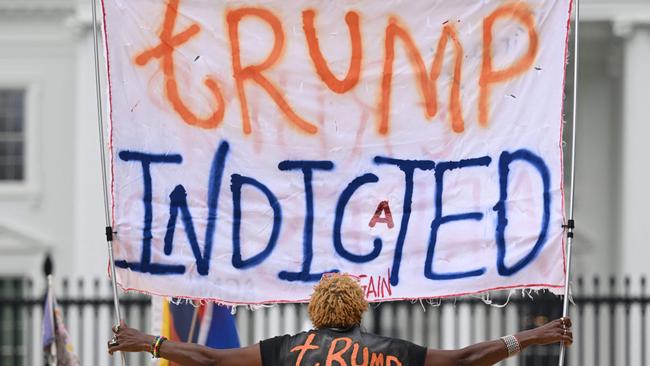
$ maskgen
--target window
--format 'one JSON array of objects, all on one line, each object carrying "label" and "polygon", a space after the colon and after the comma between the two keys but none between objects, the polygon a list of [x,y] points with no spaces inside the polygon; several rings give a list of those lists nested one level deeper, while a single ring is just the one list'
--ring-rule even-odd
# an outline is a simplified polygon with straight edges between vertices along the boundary
[{"label": "window", "polygon": [[22,182],[25,178],[25,133],[24,129],[25,125],[25,89],[0,89],[0,183],[4,182],[9,183]]}]

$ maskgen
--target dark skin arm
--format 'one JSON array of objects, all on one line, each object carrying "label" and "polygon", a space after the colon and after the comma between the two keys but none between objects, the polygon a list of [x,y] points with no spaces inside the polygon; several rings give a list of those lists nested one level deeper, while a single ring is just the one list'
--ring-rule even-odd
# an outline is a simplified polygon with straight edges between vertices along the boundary
[{"label": "dark skin arm", "polygon": [[[232,349],[214,349],[196,344],[176,342],[167,340],[162,343],[160,350],[160,357],[187,366],[262,366],[259,343],[248,347]],[[109,346],[109,353],[112,354],[117,351],[126,352],[151,352],[152,344],[155,337],[151,335],[143,333],[127,326],[123,321],[120,328],[117,332],[113,329],[120,343],[115,346]]]},{"label": "dark skin arm", "polygon": [[[194,344],[175,342],[167,340],[162,345],[160,351],[160,357],[180,364],[190,366],[262,366],[259,344],[239,349],[218,350]],[[424,366],[489,366],[508,358],[506,346],[502,340],[495,340],[476,344],[457,350],[440,350],[428,349]],[[573,342],[570,319],[565,318],[564,323],[566,327],[562,327],[562,320],[558,319],[540,327],[515,334],[521,346],[522,350],[532,345],[544,345],[562,342],[568,346]],[[119,351],[126,352],[150,352],[155,337],[126,326],[123,321],[120,329],[115,331],[119,344],[114,346],[109,346],[109,354]]]},{"label": "dark skin arm", "polygon": [[[491,341],[478,343],[458,350],[449,350],[451,351],[428,349],[425,362],[425,366],[490,366],[508,358],[507,348],[501,339]],[[514,334],[520,344],[522,351],[526,348],[532,345],[546,345],[556,343],[563,343],[567,346],[571,345],[573,341],[571,329],[571,320],[568,318],[564,318],[564,327],[561,319],[554,320],[540,327],[524,331]]]}]

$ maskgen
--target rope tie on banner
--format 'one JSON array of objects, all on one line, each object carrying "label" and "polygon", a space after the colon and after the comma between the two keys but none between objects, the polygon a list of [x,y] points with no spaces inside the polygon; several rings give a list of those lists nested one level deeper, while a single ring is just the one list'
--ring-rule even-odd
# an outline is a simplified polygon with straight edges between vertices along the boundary
[{"label": "rope tie on banner", "polygon": [[117,233],[113,231],[112,226],[106,226],[105,229],[106,242],[112,242],[113,240],[113,234]]},{"label": "rope tie on banner", "polygon": [[575,229],[575,220],[573,219],[569,219],[566,224],[561,225],[564,229],[568,229],[567,233],[567,237],[569,238],[573,238],[574,236],[573,230]]},{"label": "rope tie on banner", "polygon": [[572,291],[571,289],[573,285],[573,281],[571,281],[571,285],[569,289],[568,299],[570,304],[574,305],[575,306],[576,304],[574,300]]}]

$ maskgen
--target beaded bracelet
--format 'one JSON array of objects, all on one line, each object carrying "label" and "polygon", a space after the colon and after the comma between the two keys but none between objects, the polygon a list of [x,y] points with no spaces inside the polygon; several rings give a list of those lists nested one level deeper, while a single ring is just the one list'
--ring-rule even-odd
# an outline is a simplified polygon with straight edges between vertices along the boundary
[{"label": "beaded bracelet", "polygon": [[153,342],[152,341],[151,352],[153,358],[160,358],[160,348],[162,344],[167,338],[163,336],[156,336]]},{"label": "beaded bracelet", "polygon": [[150,351],[148,351],[152,354],[152,358],[154,355],[154,350],[155,346],[158,341],[158,338],[161,336],[156,336],[152,342],[151,344]]}]

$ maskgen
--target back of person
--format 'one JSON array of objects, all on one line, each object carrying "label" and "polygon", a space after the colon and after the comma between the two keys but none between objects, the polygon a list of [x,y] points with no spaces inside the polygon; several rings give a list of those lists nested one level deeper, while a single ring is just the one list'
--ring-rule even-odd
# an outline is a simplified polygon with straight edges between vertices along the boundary
[{"label": "back of person", "polygon": [[260,343],[260,348],[263,366],[282,366],[286,365],[297,366],[416,366],[423,366],[427,349],[403,340],[385,337],[361,331],[360,327],[356,326],[345,330],[326,328],[304,332],[294,335],[285,335],[265,340]]}]

